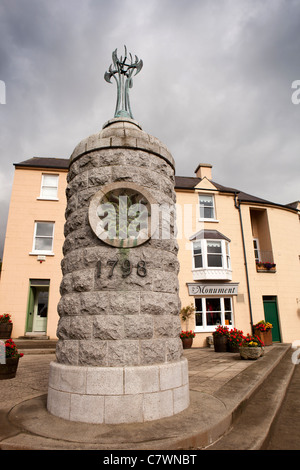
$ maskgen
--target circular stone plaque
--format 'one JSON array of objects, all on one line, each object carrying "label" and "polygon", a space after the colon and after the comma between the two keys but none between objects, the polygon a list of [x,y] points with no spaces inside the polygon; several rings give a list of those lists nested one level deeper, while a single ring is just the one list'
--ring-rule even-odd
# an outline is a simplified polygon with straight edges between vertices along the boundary
[{"label": "circular stone plaque", "polygon": [[109,245],[116,247],[129,248],[138,246],[146,242],[154,232],[156,227],[151,222],[151,213],[154,205],[158,204],[149,192],[143,188],[133,183],[121,183],[113,183],[105,186],[92,197],[89,207],[89,222],[93,231],[100,240]]}]

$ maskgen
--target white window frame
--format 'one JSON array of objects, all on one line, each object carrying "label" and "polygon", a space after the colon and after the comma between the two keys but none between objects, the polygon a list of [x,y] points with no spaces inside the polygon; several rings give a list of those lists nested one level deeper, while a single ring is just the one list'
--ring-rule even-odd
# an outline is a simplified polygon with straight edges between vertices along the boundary
[{"label": "white window frame", "polygon": [[[42,173],[41,185],[40,190],[40,196],[36,198],[39,200],[47,200],[58,201],[58,190],[59,178],[59,174],[46,173]],[[43,193],[43,189],[48,187],[55,188],[56,188],[56,196],[52,197],[48,196],[45,196]],[[50,177],[48,176],[55,178],[57,183],[55,187],[55,185],[51,186],[47,186],[45,183],[45,177]]]},{"label": "white window frame", "polygon": [[[202,221],[218,222],[218,220],[216,218],[216,214],[215,199],[214,194],[211,194],[199,193],[198,197],[199,207],[199,220]],[[212,200],[213,205],[208,207],[213,209],[213,217],[205,218],[207,217],[201,217],[201,207],[205,207],[205,205],[201,205],[200,201],[201,199],[201,197],[210,197]]]},{"label": "white window frame", "polygon": [[[55,222],[47,221],[35,221],[34,230],[33,242],[32,251],[29,253],[32,255],[48,255],[52,256],[54,255],[53,251],[54,237],[55,226]],[[52,238],[52,243],[51,250],[37,250],[35,247],[37,238]],[[52,224],[52,236],[40,236],[40,235],[37,237],[37,230],[38,224],[44,224],[42,223]]]},{"label": "white window frame", "polygon": [[[260,247],[258,238],[253,238],[253,244],[254,254],[255,262],[260,262],[261,260],[260,251]],[[258,255],[258,257],[256,257],[256,256],[256,251]],[[255,245],[256,243],[256,247]]]},{"label": "white window frame", "polygon": [[[220,307],[221,321],[220,325],[229,327],[230,328],[234,328],[234,322],[233,301],[233,297],[229,296],[220,297],[194,297],[195,313],[195,332],[214,332],[218,325],[207,325],[207,321],[206,312],[207,314],[206,306],[206,302],[213,299],[220,299]],[[197,314],[196,305],[196,298],[202,298],[202,326],[196,325],[196,312]],[[225,324],[225,313],[231,312],[231,324]],[[230,299],[231,310],[225,310],[225,299]]]},{"label": "white window frame", "polygon": [[[193,241],[192,253],[193,259],[193,270],[210,269],[218,270],[231,269],[230,252],[229,242],[227,240],[219,239],[199,239]],[[212,243],[219,242],[221,245],[221,254],[220,254],[222,261],[222,266],[208,266],[208,254],[209,254],[207,249],[210,242]],[[200,256],[194,254],[194,244],[200,242],[201,246],[202,262],[202,267],[195,267],[195,256]]]}]

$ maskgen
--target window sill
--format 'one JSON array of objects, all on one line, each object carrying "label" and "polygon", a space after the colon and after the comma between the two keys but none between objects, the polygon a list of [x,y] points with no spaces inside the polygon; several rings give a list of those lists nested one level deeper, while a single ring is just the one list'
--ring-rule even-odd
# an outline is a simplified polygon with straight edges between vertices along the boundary
[{"label": "window sill", "polygon": [[[209,333],[211,334],[216,331],[216,328],[221,325],[213,325],[215,326],[203,327],[196,327],[194,331],[196,334],[199,333]],[[230,329],[235,327],[234,326],[234,325],[224,325]]]},{"label": "window sill", "polygon": [[59,199],[57,198],[51,198],[41,197],[37,197],[37,200],[50,201],[59,201]]},{"label": "window sill", "polygon": [[200,222],[208,222],[219,223],[219,220],[216,219],[204,218],[203,219],[201,218],[197,220]]},{"label": "window sill", "polygon": [[29,255],[32,256],[54,256],[56,255],[52,252],[45,252],[42,251],[38,252],[30,252]]}]

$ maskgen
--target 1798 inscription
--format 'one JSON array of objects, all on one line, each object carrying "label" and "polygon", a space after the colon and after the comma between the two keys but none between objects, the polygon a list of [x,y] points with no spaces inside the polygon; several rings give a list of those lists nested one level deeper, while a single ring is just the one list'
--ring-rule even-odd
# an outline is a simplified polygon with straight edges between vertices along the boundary
[{"label": "1798 inscription", "polygon": [[[107,260],[106,266],[108,267],[107,271],[107,277],[110,278],[114,275],[115,266],[119,265],[122,273],[122,277],[124,278],[128,276],[132,273],[133,268],[136,269],[136,274],[144,278],[147,274],[146,264],[145,261],[141,260],[134,267],[130,260],[126,259],[121,261],[118,259]],[[97,277],[100,278],[102,273],[103,268],[101,260],[99,260],[96,267]]]}]

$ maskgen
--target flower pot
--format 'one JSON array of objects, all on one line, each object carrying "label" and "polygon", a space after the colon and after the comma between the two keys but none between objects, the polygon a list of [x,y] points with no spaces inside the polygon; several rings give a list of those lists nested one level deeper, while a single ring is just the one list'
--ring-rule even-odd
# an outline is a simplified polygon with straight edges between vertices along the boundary
[{"label": "flower pot", "polygon": [[222,335],[218,336],[219,335],[213,335],[214,341],[214,346],[215,352],[226,352],[227,350],[227,337],[226,335]]},{"label": "flower pot", "polygon": [[264,355],[264,349],[260,347],[240,347],[239,350],[241,358],[244,359],[255,360]]},{"label": "flower pot", "polygon": [[193,341],[193,337],[188,337],[190,338],[180,338],[182,339],[183,349],[187,349],[191,348]]},{"label": "flower pot", "polygon": [[257,266],[256,268],[258,273],[259,272],[267,272],[276,273],[276,267],[267,268],[263,266]]},{"label": "flower pot", "polygon": [[0,364],[0,380],[9,379],[14,378],[16,375],[19,359],[19,357],[14,357],[16,358],[6,358],[6,363],[4,364]]},{"label": "flower pot", "polygon": [[11,336],[12,329],[13,325],[12,323],[0,323],[0,339],[9,339]]},{"label": "flower pot", "polygon": [[234,353],[238,353],[239,351],[239,345],[237,344],[231,344],[229,341],[227,344],[227,348],[228,352]]},{"label": "flower pot", "polygon": [[270,329],[264,332],[255,329],[255,331],[254,333],[264,344],[266,346],[272,345],[272,329]]}]

